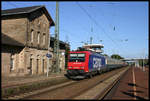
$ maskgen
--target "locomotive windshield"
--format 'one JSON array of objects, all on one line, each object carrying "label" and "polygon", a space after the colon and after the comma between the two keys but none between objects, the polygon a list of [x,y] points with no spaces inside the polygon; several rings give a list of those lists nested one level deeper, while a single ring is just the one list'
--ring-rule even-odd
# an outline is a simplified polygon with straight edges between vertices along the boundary
[{"label": "locomotive windshield", "polygon": [[71,53],[70,55],[69,62],[84,62],[85,60],[85,54],[83,53]]}]

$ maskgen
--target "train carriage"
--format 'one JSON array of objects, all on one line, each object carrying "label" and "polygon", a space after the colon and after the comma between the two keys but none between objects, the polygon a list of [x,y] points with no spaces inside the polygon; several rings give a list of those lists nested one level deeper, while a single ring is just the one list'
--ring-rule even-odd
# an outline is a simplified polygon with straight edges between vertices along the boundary
[{"label": "train carriage", "polygon": [[67,76],[70,78],[82,78],[91,77],[96,74],[101,74],[99,73],[104,72],[114,69],[124,66],[124,62],[120,60],[110,58],[110,57],[103,56],[102,54],[99,54],[95,52],[89,51],[72,51],[68,54],[70,54],[69,57],[67,72]]},{"label": "train carriage", "polygon": [[106,66],[109,70],[119,68],[123,66],[124,66],[124,62],[120,60],[111,58],[107,56],[105,56],[106,62]]}]

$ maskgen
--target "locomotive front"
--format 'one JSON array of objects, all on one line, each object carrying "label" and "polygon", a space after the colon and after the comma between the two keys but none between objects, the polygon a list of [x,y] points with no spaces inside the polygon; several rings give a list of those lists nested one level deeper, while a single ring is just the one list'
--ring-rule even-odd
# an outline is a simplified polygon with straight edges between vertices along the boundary
[{"label": "locomotive front", "polygon": [[87,71],[88,73],[88,65],[87,64],[88,60],[88,56],[87,52],[82,51],[80,52],[70,52],[68,63],[67,73],[70,78],[76,77],[79,78],[84,78],[84,77],[86,73]]}]

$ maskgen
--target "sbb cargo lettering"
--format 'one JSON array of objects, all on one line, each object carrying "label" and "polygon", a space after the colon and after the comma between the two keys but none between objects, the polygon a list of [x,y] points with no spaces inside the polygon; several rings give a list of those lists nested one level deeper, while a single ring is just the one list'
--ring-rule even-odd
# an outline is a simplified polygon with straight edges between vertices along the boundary
[{"label": "sbb cargo lettering", "polygon": [[97,58],[93,58],[93,68],[96,68],[101,67],[101,59]]}]

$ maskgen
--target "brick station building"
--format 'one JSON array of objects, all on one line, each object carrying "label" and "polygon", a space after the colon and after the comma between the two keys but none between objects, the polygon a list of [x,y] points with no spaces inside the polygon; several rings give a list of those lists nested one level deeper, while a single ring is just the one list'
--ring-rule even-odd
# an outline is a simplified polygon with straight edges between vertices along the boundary
[{"label": "brick station building", "polygon": [[46,73],[47,71],[47,61],[50,61],[51,64],[52,59],[47,59],[46,54],[48,53],[48,47],[49,49],[53,57],[53,52],[52,54],[53,49],[47,46],[49,41],[50,41],[50,36],[49,32],[50,32],[49,28],[54,25],[54,23],[50,15],[45,7],[46,6],[31,6],[33,7],[18,8],[14,9],[2,10],[1,16],[2,28],[1,26],[2,31],[1,35],[2,39],[1,64],[1,70],[2,76],[14,76],[35,75],[41,75]]}]

